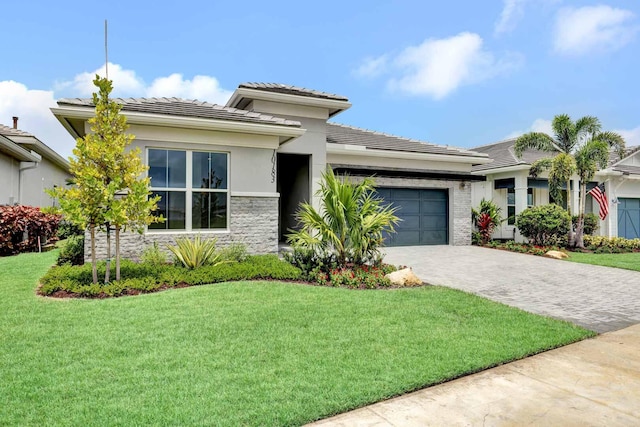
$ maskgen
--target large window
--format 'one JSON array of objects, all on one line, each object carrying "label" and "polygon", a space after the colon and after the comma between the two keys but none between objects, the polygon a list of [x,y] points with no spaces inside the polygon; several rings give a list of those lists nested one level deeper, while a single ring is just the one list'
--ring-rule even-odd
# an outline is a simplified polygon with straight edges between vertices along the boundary
[{"label": "large window", "polygon": [[515,188],[507,188],[507,225],[514,225],[516,217],[515,194]]},{"label": "large window", "polygon": [[158,205],[158,214],[165,216],[166,222],[149,225],[149,229],[156,230],[187,230],[226,229],[228,224],[228,154],[222,153],[155,149],[148,149],[149,175],[151,179],[151,189],[154,195],[160,195],[161,199]]}]

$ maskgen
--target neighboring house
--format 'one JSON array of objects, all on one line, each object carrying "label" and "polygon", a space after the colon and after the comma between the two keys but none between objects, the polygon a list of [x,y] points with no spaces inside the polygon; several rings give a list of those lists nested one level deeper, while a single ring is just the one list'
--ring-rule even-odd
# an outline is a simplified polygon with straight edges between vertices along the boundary
[{"label": "neighboring house", "polygon": [[17,124],[18,119],[14,117],[13,127],[0,125],[0,205],[9,205],[18,204],[43,207],[52,205],[54,201],[44,190],[57,186],[63,186],[70,177],[69,170],[69,162],[46,145],[33,135],[18,129]]},{"label": "neighboring house", "polygon": [[[529,178],[529,168],[534,161],[553,155],[542,151],[529,150],[524,153],[521,160],[516,157],[513,149],[516,139],[510,139],[496,143],[474,148],[475,151],[487,154],[494,162],[474,166],[472,174],[486,177],[486,181],[472,183],[472,204],[477,207],[482,199],[493,200],[502,210],[502,216],[508,219],[493,234],[494,238],[523,240],[515,226],[515,216],[528,207],[551,203],[548,187],[547,174],[537,178]],[[605,220],[600,222],[597,234],[612,237],[617,236],[629,238],[640,238],[640,147],[629,148],[621,159],[612,154],[608,167],[597,172],[593,181],[587,184],[587,192],[603,181],[609,202],[609,214]],[[574,175],[570,188],[571,209],[573,214],[578,213],[579,187],[579,179]],[[585,212],[599,213],[599,206],[588,194],[585,203]],[[567,198],[565,185],[562,191],[564,199],[556,201],[566,208]]]},{"label": "neighboring house", "polygon": [[[387,239],[388,244],[402,245],[415,244],[470,244],[471,181],[485,179],[471,174],[472,166],[489,162],[487,155],[466,150],[436,145],[329,122],[327,120],[352,106],[346,97],[282,84],[246,83],[239,86],[225,106],[175,98],[117,99],[136,139],[132,145],[140,148],[148,165],[153,192],[162,196],[159,209],[168,221],[150,226],[142,236],[128,235],[123,247],[125,256],[138,257],[144,246],[153,242],[170,243],[180,236],[192,236],[199,233],[218,238],[221,244],[236,241],[244,242],[252,252],[277,252],[279,242],[284,240],[289,229],[296,227],[295,212],[302,201],[318,202],[313,196],[318,189],[321,175],[329,164],[338,173],[357,177],[375,175],[380,194],[401,208],[398,214],[403,220],[396,235]],[[52,111],[73,137],[82,137],[90,130],[86,122],[95,112],[90,99],[61,99]]]}]

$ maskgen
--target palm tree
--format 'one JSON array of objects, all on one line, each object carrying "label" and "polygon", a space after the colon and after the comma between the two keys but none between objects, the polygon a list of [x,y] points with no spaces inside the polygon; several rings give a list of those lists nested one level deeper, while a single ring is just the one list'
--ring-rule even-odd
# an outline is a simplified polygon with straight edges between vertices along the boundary
[{"label": "palm tree", "polygon": [[[591,116],[585,116],[573,122],[569,116],[565,114],[554,116],[552,123],[554,137],[542,132],[531,132],[523,135],[516,140],[514,150],[517,157],[521,158],[525,150],[532,149],[548,152],[555,156],[537,160],[531,165],[529,173],[532,177],[536,177],[545,170],[549,170],[549,191],[552,198],[556,200],[561,200],[561,186],[566,182],[567,194],[567,210],[571,215],[571,202],[570,181],[572,176],[577,173],[581,180],[581,191],[579,203],[579,223],[577,230],[579,239],[578,243],[582,248],[582,237],[584,213],[584,202],[586,195],[586,182],[593,177],[599,167],[607,167],[609,149],[624,150],[624,140],[618,135],[612,132],[601,132],[601,124],[598,118]],[[573,244],[573,236],[571,223],[569,229],[569,242]]]},{"label": "palm tree", "polygon": [[598,132],[577,149],[574,155],[577,173],[580,179],[580,193],[579,214],[576,229],[576,247],[584,248],[583,236],[584,238],[584,216],[586,196],[586,190],[587,182],[593,178],[598,169],[602,169],[608,167],[609,157],[609,151],[614,150],[622,159],[625,148],[625,141],[619,134],[612,132]]},{"label": "palm tree", "polygon": [[317,211],[311,204],[302,203],[296,215],[302,227],[299,231],[293,230],[288,239],[291,245],[305,247],[319,253],[335,255],[339,266],[345,266],[349,263],[360,264],[376,261],[379,257],[379,248],[382,244],[384,231],[392,231],[399,220],[394,214],[397,208],[382,205],[383,201],[376,196],[373,178],[366,178],[359,183],[354,183],[345,178],[337,178],[329,166],[324,174],[317,195],[320,199],[321,211]]}]

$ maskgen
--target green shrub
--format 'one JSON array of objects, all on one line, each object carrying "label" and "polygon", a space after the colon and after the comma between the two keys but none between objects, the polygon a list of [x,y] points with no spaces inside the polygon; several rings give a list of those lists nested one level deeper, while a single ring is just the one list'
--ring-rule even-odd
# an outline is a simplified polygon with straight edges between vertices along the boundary
[{"label": "green shrub", "polygon": [[84,236],[84,231],[80,227],[66,220],[62,220],[58,225],[57,235],[60,240],[67,239],[72,236]]},{"label": "green shrub", "polygon": [[84,262],[84,235],[71,235],[66,241],[59,253],[57,260],[57,265],[69,264],[74,265],[82,265]]},{"label": "green shrub", "polygon": [[242,243],[232,243],[217,251],[221,261],[241,262],[246,260],[248,256],[246,245]]},{"label": "green shrub", "polygon": [[203,240],[199,234],[192,240],[185,238],[180,238],[176,239],[176,246],[170,245],[166,247],[174,254],[176,263],[181,264],[188,269],[192,269],[208,265],[214,265],[220,262],[220,255],[216,251],[216,245],[217,239],[207,239]]},{"label": "green shrub", "polygon": [[153,242],[153,244],[146,247],[143,251],[141,258],[142,263],[149,264],[155,266],[163,265],[167,263],[167,254],[161,251],[157,242]]},{"label": "green shrub", "polygon": [[[593,235],[597,230],[599,226],[599,218],[597,214],[591,213],[586,213],[584,216],[584,235]],[[572,217],[572,222],[574,231],[576,229],[578,220],[578,215]]]},{"label": "green shrub", "polygon": [[570,216],[564,209],[557,205],[553,204],[529,207],[516,217],[516,225],[522,235],[529,239],[529,242],[535,245],[544,246],[556,241],[568,233],[569,229]]},{"label": "green shrub", "polygon": [[585,248],[586,248],[597,253],[618,253],[640,251],[640,239],[627,239],[619,237],[613,237],[611,238],[603,236],[593,236],[585,235],[584,240]]},{"label": "green shrub", "polygon": [[318,252],[312,249],[302,246],[295,246],[290,250],[283,252],[283,258],[292,265],[300,269],[310,281],[315,281],[313,277],[316,270],[322,271],[326,273],[333,269],[337,268],[337,260],[335,254],[326,252]]},{"label": "green shrub", "polygon": [[[127,260],[121,260],[121,275],[123,279],[106,284],[92,284],[91,265],[74,266],[67,264],[51,268],[41,280],[39,293],[43,295],[51,295],[59,291],[65,291],[79,297],[106,297],[126,295],[134,293],[145,293],[179,285],[198,285],[231,281],[260,279],[269,280],[301,280],[302,272],[287,262],[279,259],[276,255],[257,255],[246,257],[245,261],[234,263],[204,266],[194,269],[186,269],[180,266],[167,264],[161,265],[153,265],[149,263],[137,263]],[[104,275],[105,263],[98,263],[98,275]]]}]

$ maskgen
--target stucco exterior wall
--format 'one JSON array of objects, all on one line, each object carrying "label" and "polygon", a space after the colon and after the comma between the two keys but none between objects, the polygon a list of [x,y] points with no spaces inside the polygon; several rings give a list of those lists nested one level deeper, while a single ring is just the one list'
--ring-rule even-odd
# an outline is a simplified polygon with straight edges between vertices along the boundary
[{"label": "stucco exterior wall", "polygon": [[19,162],[11,157],[0,152],[0,205],[7,204],[13,204],[18,202],[19,198],[18,196]]},{"label": "stucco exterior wall", "polygon": [[20,193],[20,203],[26,205],[43,207],[52,205],[54,201],[44,190],[50,189],[56,186],[60,186],[65,187],[67,179],[71,177],[70,173],[44,158],[43,158],[36,168],[23,170]]}]

